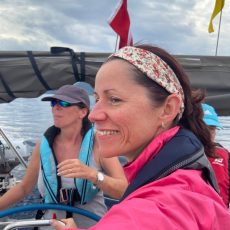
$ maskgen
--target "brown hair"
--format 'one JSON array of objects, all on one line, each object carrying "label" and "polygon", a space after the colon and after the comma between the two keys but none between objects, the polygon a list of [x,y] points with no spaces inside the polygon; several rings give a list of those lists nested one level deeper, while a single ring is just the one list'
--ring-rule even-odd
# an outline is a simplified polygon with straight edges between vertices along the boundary
[{"label": "brown hair", "polygon": [[[184,97],[184,102],[185,106],[183,114],[180,120],[176,117],[174,121],[174,125],[178,125],[191,131],[198,137],[204,146],[205,152],[208,157],[215,157],[215,152],[214,150],[215,146],[211,139],[211,135],[208,128],[203,120],[203,113],[201,103],[205,96],[204,92],[200,90],[192,91],[190,82],[188,77],[183,68],[177,60],[171,55],[166,51],[158,47],[153,46],[149,45],[136,45],[135,47],[143,49],[153,53],[158,56],[163,60],[169,65],[176,75],[183,89],[185,98]],[[165,100],[169,95],[167,91],[159,85],[147,77],[139,77],[145,74],[136,68],[131,67],[135,74],[135,81],[136,81],[148,90],[150,96],[156,107],[157,106],[163,104]],[[108,60],[115,59],[113,57]]]},{"label": "brown hair", "polygon": [[87,115],[83,118],[82,123],[82,127],[81,132],[82,136],[84,136],[88,130],[92,127],[92,124],[88,118],[89,113],[89,109],[87,107],[84,103],[80,102],[81,103],[77,103],[77,105],[80,109],[87,108],[88,110],[88,111]]}]

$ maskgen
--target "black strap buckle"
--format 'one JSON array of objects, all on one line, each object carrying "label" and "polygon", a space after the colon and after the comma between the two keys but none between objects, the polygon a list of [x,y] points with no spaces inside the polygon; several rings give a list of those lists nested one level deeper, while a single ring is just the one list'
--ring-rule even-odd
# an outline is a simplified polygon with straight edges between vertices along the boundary
[{"label": "black strap buckle", "polygon": [[60,203],[62,203],[72,206],[75,205],[73,204],[80,201],[80,196],[78,190],[74,188],[61,188],[60,191]]}]

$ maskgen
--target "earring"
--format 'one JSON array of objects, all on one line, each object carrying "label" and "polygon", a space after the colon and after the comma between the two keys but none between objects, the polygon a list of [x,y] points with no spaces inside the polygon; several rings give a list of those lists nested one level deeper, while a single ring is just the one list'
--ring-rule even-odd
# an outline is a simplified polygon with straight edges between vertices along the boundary
[{"label": "earring", "polygon": [[164,130],[166,127],[164,122],[162,120],[161,126]]}]

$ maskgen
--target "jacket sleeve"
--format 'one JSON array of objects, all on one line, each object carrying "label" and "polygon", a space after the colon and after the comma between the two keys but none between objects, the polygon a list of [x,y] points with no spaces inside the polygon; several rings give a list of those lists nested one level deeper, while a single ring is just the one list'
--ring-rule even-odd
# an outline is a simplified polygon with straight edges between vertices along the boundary
[{"label": "jacket sleeve", "polygon": [[163,230],[174,229],[182,230],[186,229],[199,230],[199,229],[208,230],[212,229],[219,230],[229,229],[230,223],[230,215],[221,199],[214,189],[203,180],[201,176],[201,172],[192,170],[178,170],[166,178],[155,182],[150,183],[140,188],[131,194],[119,204],[113,206],[105,216],[94,226],[89,229],[92,230],[137,230],[141,229],[150,230],[159,229]]},{"label": "jacket sleeve", "polygon": [[177,226],[167,217],[161,212],[160,208],[151,202],[148,202],[148,200],[139,199],[135,199],[135,201],[133,200],[124,201],[120,204],[113,206],[107,214],[94,226],[89,229],[92,230],[128,230],[130,229],[134,230],[145,229],[159,229],[164,230],[173,229],[177,229]]}]

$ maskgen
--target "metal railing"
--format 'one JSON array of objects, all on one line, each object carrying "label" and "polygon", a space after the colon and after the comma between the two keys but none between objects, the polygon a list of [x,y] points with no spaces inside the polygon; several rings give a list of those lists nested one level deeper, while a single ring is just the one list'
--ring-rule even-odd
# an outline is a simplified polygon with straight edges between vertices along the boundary
[{"label": "metal railing", "polygon": [[[30,227],[38,227],[47,226],[51,226],[51,220],[23,220],[25,221],[9,222],[2,222],[1,221],[0,226],[3,225],[4,225],[6,226],[2,229],[4,230],[8,230],[21,228]],[[63,225],[65,224],[62,222],[61,221],[59,222],[64,224]]]},{"label": "metal railing", "polygon": [[0,134],[3,138],[5,141],[13,151],[13,152],[16,156],[21,164],[26,168],[27,168],[27,164],[26,162],[20,154],[15,148],[11,142],[5,134],[3,130],[0,128]]}]

